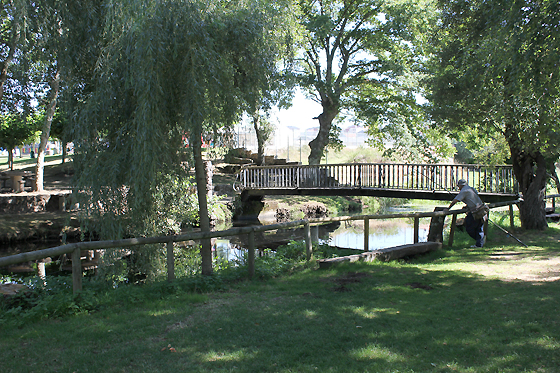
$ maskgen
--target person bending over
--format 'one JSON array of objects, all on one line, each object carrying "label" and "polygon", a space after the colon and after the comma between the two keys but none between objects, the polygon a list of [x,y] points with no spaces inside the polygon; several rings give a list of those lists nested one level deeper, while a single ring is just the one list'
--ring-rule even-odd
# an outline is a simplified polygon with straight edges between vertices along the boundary
[{"label": "person bending over", "polygon": [[467,184],[466,180],[462,179],[457,182],[457,185],[460,191],[458,195],[454,198],[447,209],[448,210],[452,208],[457,202],[462,202],[466,204],[469,210],[467,214],[464,222],[467,233],[476,241],[474,247],[483,247],[486,239],[484,232],[484,223],[487,218],[487,210],[483,210],[486,207],[478,195],[477,191],[472,187]]}]

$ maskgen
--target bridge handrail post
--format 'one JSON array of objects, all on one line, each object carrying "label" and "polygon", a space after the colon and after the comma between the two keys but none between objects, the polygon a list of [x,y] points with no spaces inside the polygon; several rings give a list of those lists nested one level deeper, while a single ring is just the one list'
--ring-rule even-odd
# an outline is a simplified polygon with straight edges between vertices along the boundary
[{"label": "bridge handrail post", "polygon": [[358,169],[358,184],[357,186],[361,188],[362,186],[362,169],[363,165],[361,164],[359,164],[357,165]]}]

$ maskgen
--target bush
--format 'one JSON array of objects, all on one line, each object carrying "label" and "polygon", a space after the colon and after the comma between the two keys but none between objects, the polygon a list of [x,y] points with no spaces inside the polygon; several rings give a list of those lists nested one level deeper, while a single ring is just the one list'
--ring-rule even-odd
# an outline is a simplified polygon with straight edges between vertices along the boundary
[{"label": "bush", "polygon": [[88,287],[76,295],[73,294],[71,276],[60,276],[56,277],[49,277],[46,285],[43,284],[42,279],[36,277],[19,280],[28,287],[28,290],[9,296],[4,296],[0,301],[0,323],[4,322],[8,319],[16,320],[17,324],[22,324],[28,321],[33,321],[48,318],[56,318],[80,314],[88,313],[96,309],[99,304],[99,300],[93,287]]},{"label": "bush", "polygon": [[[83,290],[77,294],[73,294],[71,276],[49,276],[45,286],[39,277],[20,279],[13,279],[9,277],[0,277],[0,283],[15,282],[23,283],[28,287],[27,291],[15,295],[0,297],[0,325],[7,322],[19,324],[49,318],[58,318],[87,313],[118,303],[137,304],[186,292],[195,293],[203,293],[219,291],[233,283],[247,278],[247,251],[243,257],[230,261],[217,257],[214,263],[215,273],[209,276],[200,274],[199,257],[197,247],[177,249],[177,270],[180,274],[176,280],[170,283],[165,279],[160,279],[146,283],[135,283],[124,277],[107,276],[87,277],[83,279]],[[292,240],[289,244],[279,247],[276,252],[269,249],[265,250],[265,256],[255,258],[255,277],[259,279],[273,278],[281,275],[313,264],[306,262],[306,251],[305,242]],[[351,250],[340,250],[324,244],[313,243],[313,250],[315,259],[336,257],[354,252]]]}]

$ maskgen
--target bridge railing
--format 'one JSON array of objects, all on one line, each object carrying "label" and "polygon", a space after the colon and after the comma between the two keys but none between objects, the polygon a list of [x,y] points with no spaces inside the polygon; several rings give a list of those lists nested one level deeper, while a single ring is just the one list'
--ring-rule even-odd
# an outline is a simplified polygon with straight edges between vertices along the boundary
[{"label": "bridge railing", "polygon": [[519,188],[511,166],[458,165],[446,164],[400,164],[378,163],[360,163],[358,164],[300,165],[246,166],[241,169],[239,179],[241,189],[318,188],[372,188],[414,190],[447,191],[455,190],[457,181],[463,178],[480,192],[489,193],[504,193],[513,194],[518,193]]}]

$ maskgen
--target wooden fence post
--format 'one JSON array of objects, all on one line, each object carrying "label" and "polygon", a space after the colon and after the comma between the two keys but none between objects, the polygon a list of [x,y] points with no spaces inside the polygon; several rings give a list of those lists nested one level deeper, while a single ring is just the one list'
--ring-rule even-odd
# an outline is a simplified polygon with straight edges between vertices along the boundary
[{"label": "wooden fence post", "polygon": [[370,221],[369,217],[365,217],[364,220],[364,252],[368,252],[369,250],[369,229]]},{"label": "wooden fence post", "polygon": [[307,261],[311,260],[313,255],[312,251],[312,247],[311,230],[309,222],[307,221],[304,226],[304,232],[305,238],[304,236],[305,241],[306,251],[306,257]]},{"label": "wooden fence post", "polygon": [[510,224],[510,228],[513,229],[514,227],[514,214],[513,205],[509,205],[509,212]]},{"label": "wooden fence post", "polygon": [[79,247],[72,252],[72,269],[73,289],[73,293],[76,294],[82,290],[82,274],[81,255],[81,251]]},{"label": "wooden fence post", "polygon": [[46,276],[45,261],[46,260],[42,259],[37,262],[38,277],[41,278],[43,285],[46,285]]},{"label": "wooden fence post", "polygon": [[254,230],[251,230],[248,235],[248,272],[249,278],[253,278],[255,273],[255,234]]},{"label": "wooden fence post", "polygon": [[419,217],[415,217],[414,220],[414,243],[418,243],[419,241]]},{"label": "wooden fence post", "polygon": [[450,228],[449,239],[448,244],[451,248],[453,244],[453,243],[455,228],[456,228],[457,214],[452,214],[452,220]]},{"label": "wooden fence post", "polygon": [[167,242],[167,277],[169,282],[175,280],[174,263],[174,242],[172,241],[168,241],[170,242]]}]

